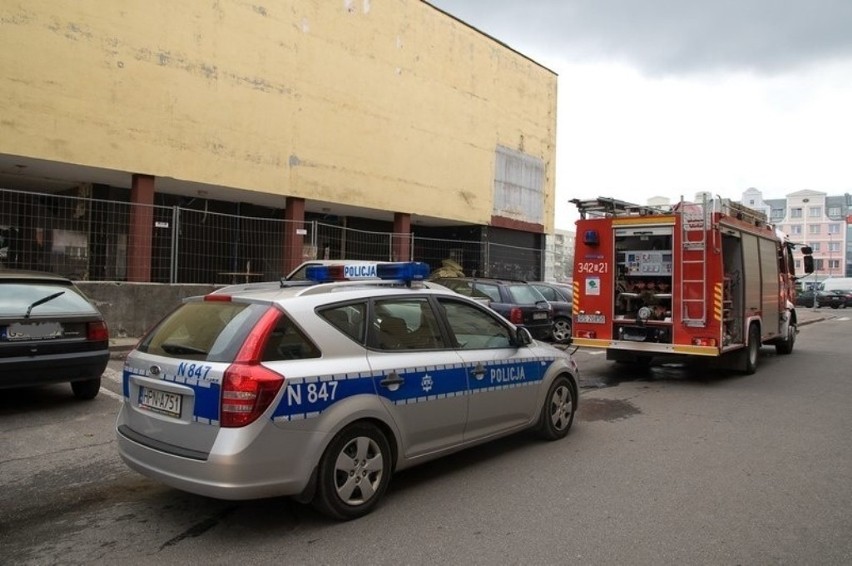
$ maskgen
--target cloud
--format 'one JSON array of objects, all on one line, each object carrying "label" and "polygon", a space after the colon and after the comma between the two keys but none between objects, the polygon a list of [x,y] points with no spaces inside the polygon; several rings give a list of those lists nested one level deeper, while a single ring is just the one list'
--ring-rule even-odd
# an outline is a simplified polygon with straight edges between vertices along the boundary
[{"label": "cloud", "polygon": [[726,71],[740,71],[771,75],[808,66],[813,63],[852,58],[852,3],[848,0],[538,0],[527,2],[512,0],[429,0],[432,4],[534,58],[558,52],[569,62],[621,62],[647,75],[674,75]]}]

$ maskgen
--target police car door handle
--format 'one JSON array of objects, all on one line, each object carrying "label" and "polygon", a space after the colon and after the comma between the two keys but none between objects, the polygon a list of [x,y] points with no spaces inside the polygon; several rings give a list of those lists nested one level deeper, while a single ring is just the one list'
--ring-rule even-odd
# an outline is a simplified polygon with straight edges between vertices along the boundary
[{"label": "police car door handle", "polygon": [[485,375],[485,370],[483,365],[479,361],[475,368],[471,371],[471,375],[472,375],[478,380],[482,380]]},{"label": "police car door handle", "polygon": [[396,385],[400,385],[404,383],[404,379],[400,377],[396,372],[393,371],[387,375],[387,377],[379,382],[380,386],[389,387]]}]

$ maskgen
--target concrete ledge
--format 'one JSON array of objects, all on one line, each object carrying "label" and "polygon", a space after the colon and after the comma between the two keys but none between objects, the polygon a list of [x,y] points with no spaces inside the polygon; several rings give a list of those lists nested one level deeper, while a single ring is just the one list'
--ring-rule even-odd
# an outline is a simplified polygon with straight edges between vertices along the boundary
[{"label": "concrete ledge", "polygon": [[208,294],[220,286],[214,285],[174,284],[77,281],[76,284],[100,310],[107,322],[112,340],[128,338],[132,338],[135,346],[135,341],[179,304],[186,297]]}]

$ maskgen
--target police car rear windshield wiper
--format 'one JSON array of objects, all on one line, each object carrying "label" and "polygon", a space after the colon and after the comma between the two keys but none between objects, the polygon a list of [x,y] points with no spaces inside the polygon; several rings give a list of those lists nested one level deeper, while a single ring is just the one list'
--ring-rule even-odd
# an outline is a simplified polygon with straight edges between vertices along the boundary
[{"label": "police car rear windshield wiper", "polygon": [[40,305],[50,301],[64,294],[65,290],[49,295],[30,304],[23,318],[29,318],[30,315],[33,308]]},{"label": "police car rear windshield wiper", "polygon": [[206,355],[209,353],[202,349],[182,344],[170,343],[164,343],[159,347],[168,354],[178,355],[183,354],[193,354]]}]

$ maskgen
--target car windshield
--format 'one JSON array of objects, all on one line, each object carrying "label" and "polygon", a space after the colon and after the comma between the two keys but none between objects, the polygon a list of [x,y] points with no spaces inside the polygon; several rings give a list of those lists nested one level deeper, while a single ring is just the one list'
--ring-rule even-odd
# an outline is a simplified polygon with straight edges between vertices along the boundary
[{"label": "car windshield", "polygon": [[51,300],[35,305],[30,313],[32,317],[72,313],[93,314],[97,312],[91,304],[71,286],[58,284],[36,283],[19,283],[7,283],[0,285],[0,316],[25,316],[30,306],[56,294],[62,292]]}]

